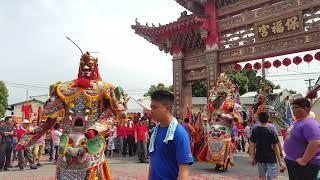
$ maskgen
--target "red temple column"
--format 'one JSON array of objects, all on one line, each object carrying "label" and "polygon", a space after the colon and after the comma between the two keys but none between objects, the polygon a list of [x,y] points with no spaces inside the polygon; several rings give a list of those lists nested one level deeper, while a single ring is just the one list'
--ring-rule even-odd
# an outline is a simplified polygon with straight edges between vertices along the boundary
[{"label": "red temple column", "polygon": [[173,56],[173,61],[172,59],[173,65],[173,86],[174,92],[173,92],[175,97],[174,108],[173,112],[174,116],[178,116],[183,117],[183,102],[184,104],[183,97],[183,91],[182,93],[183,85],[183,53],[181,48],[179,47],[174,47],[172,48]]},{"label": "red temple column", "polygon": [[219,75],[221,70],[219,62],[219,57],[218,50],[220,38],[219,37],[217,22],[218,19],[217,14],[217,10],[215,2],[215,0],[208,0],[205,5],[205,13],[208,17],[207,22],[204,29],[206,31],[202,37],[202,38],[206,38],[206,51],[207,69],[208,76],[207,77],[208,85],[208,89],[209,89],[213,86]]},{"label": "red temple column", "polygon": [[217,17],[217,10],[215,2],[215,0],[207,0],[206,4],[205,5],[205,14],[208,16],[206,24],[205,23],[204,27],[207,31],[206,45],[206,49],[214,50],[218,49],[219,37],[217,22],[218,18]]}]

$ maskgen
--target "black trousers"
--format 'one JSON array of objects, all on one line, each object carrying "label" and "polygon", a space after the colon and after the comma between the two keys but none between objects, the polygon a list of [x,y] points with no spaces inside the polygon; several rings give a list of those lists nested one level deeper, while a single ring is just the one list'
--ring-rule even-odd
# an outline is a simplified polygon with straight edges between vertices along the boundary
[{"label": "black trousers", "polygon": [[245,140],[243,136],[239,136],[240,140],[237,148],[240,152],[242,148],[243,153],[244,152],[246,151],[245,148],[245,144],[246,144]]},{"label": "black trousers", "polygon": [[10,142],[2,142],[4,143],[0,144],[0,169],[7,168],[10,166],[11,162],[11,158],[12,150],[13,150],[12,143]]},{"label": "black trousers", "polygon": [[128,148],[129,156],[133,156],[134,142],[134,137],[132,135],[128,135],[126,139],[124,140],[123,151],[123,155],[126,155],[127,151],[127,147]]},{"label": "black trousers", "polygon": [[319,180],[320,172],[320,166],[309,164],[306,166],[300,166],[297,162],[289,160],[286,159],[285,161],[288,169],[289,179],[292,180]]},{"label": "black trousers", "polygon": [[53,160],[53,156],[54,148],[53,141],[54,140],[50,139],[49,146],[50,146],[49,151],[49,160]]},{"label": "black trousers", "polygon": [[56,162],[58,159],[58,154],[59,146],[54,146],[55,154],[55,158],[54,158]]}]

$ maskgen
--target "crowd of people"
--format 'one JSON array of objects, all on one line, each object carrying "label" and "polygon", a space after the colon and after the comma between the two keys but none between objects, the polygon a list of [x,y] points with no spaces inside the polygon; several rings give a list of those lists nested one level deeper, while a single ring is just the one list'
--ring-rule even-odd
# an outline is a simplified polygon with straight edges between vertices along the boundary
[{"label": "crowd of people", "polygon": [[[295,120],[287,131],[288,134],[284,140],[284,149],[278,138],[278,131],[274,125],[270,122],[270,114],[262,110],[256,112],[256,116],[251,120],[244,122],[240,122],[235,116],[226,131],[230,131],[234,152],[241,151],[249,153],[251,160],[253,166],[257,165],[258,173],[260,179],[276,179],[280,172],[284,172],[287,168],[290,180],[306,178],[307,179],[314,179],[319,178],[320,154],[319,150],[320,144],[320,137],[319,124],[316,119],[310,116],[311,103],[306,99],[302,98],[292,102],[293,112]],[[168,152],[159,152],[158,148],[165,151],[171,148],[177,148],[172,146],[163,146],[162,143],[169,135],[166,134],[173,120],[169,121],[167,116],[165,119],[169,122],[163,122],[157,119],[152,119],[148,116],[144,115],[135,115],[134,118],[130,117],[127,121],[115,123],[106,133],[105,138],[107,146],[105,153],[110,159],[115,153],[119,156],[137,156],[137,160],[141,163],[149,163],[148,158],[155,162],[150,162],[150,166],[159,166],[161,157]],[[39,160],[43,160],[42,155],[48,153],[48,161],[57,161],[60,137],[62,134],[60,124],[58,123],[32,146],[24,149],[16,149],[16,145],[25,133],[37,131],[44,121],[37,122],[36,119],[30,123],[26,118],[21,124],[13,122],[10,117],[6,117],[0,124],[0,134],[1,138],[0,151],[0,170],[8,171],[12,166],[15,161],[18,161],[17,165],[22,171],[28,162],[31,169],[36,169],[42,166]],[[177,158],[181,158],[181,163],[188,166],[192,164],[197,158],[207,139],[208,134],[214,122],[199,113],[195,116],[184,118],[183,121],[173,118],[180,125],[175,128],[185,129],[180,133],[187,135],[182,137],[180,144],[184,146],[186,150],[190,149],[190,157],[171,157],[172,159]],[[152,168],[153,173],[161,177],[163,172]],[[179,148],[183,155],[188,154],[185,150]],[[158,136],[162,139],[161,144],[154,136]],[[157,101],[161,102],[161,98],[155,97]],[[180,166],[173,171],[179,172]],[[161,122],[157,126],[156,122]],[[155,109],[151,112],[155,113]],[[150,107],[154,109],[157,107]]]},{"label": "crowd of people", "polygon": [[[0,121],[0,171],[7,171],[12,168],[15,161],[19,161],[16,167],[19,167],[22,171],[28,162],[31,169],[37,169],[43,165],[39,162],[45,158],[41,157],[46,154],[49,162],[53,161],[55,164],[58,158],[58,151],[62,129],[60,123],[55,124],[53,128],[37,140],[35,144],[27,148],[19,150],[16,149],[17,144],[21,139],[24,134],[35,132],[42,126],[45,121],[40,121],[34,120],[31,122],[26,119],[19,123],[13,122],[11,117],[6,117],[4,120]],[[133,119],[130,117],[127,121],[114,124],[111,129],[106,132],[106,140],[107,148],[105,153],[110,159],[115,154],[123,156],[138,156],[139,162],[146,163],[148,156],[147,147],[152,128],[155,126],[155,123],[145,115],[141,116],[137,112]]]},{"label": "crowd of people", "polygon": [[31,122],[29,120],[25,119],[20,123],[13,122],[11,117],[7,117],[0,122],[0,171],[7,171],[12,168],[15,161],[19,161],[15,167],[17,167],[22,171],[27,165],[29,162],[30,169],[37,169],[43,165],[39,162],[44,159],[41,157],[45,154],[48,154],[48,161],[57,161],[57,157],[58,147],[60,139],[62,133],[59,122],[56,124],[52,130],[48,132],[37,140],[35,144],[27,148],[21,149],[17,148],[17,144],[21,139],[24,134],[29,133],[35,132],[42,126],[45,121],[44,120],[39,122],[36,119]]}]

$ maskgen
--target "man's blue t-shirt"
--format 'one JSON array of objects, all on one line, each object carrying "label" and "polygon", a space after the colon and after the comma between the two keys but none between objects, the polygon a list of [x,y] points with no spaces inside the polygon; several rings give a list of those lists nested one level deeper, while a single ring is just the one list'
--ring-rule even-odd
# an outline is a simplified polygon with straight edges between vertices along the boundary
[{"label": "man's blue t-shirt", "polygon": [[165,139],[168,128],[163,128],[159,127],[154,145],[154,152],[150,153],[151,161],[151,180],[174,180],[178,179],[179,171],[179,165],[184,164],[192,165],[193,161],[193,157],[191,153],[189,136],[184,128],[180,125],[178,125],[175,130],[174,137],[172,141],[168,141],[168,145],[162,141]]}]

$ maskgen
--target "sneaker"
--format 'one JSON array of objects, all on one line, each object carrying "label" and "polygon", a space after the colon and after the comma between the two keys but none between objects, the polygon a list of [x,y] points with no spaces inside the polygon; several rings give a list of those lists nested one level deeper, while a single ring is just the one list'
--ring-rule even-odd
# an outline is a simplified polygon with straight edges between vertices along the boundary
[{"label": "sneaker", "polygon": [[39,167],[42,166],[40,163],[35,164]]},{"label": "sneaker", "polygon": [[8,168],[4,168],[4,171],[9,171],[9,169]]},{"label": "sneaker", "polygon": [[33,165],[32,166],[31,164],[30,169],[37,169],[37,166]]}]

